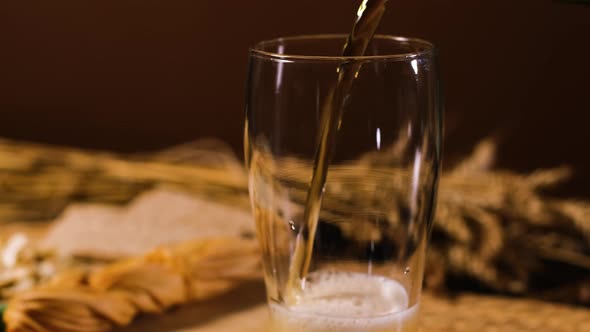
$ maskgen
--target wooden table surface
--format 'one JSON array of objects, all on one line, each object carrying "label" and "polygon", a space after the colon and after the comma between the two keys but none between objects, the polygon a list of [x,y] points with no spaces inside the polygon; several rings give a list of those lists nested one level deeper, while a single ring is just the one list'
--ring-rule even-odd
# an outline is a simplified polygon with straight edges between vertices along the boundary
[{"label": "wooden table surface", "polygon": [[[425,332],[531,332],[535,331],[552,332],[590,332],[590,309],[561,304],[556,304],[523,298],[514,298],[477,294],[465,294],[455,297],[437,297],[427,292],[422,297],[420,325]],[[259,281],[241,285],[237,288],[225,294],[210,300],[177,308],[163,315],[139,317],[131,326],[118,329],[112,332],[262,332],[268,331],[268,313],[265,301],[265,292],[263,283]],[[29,229],[3,224],[0,228],[1,234],[9,234],[15,231],[22,231],[33,237],[41,233],[42,227],[33,226]]]},{"label": "wooden table surface", "polygon": [[266,326],[268,319],[268,313],[265,302],[264,283],[258,282],[243,285],[236,289],[215,299],[179,308],[163,316],[143,317],[128,327],[116,330],[116,332],[243,332],[258,332],[267,331]]},{"label": "wooden table surface", "polygon": [[[420,323],[423,331],[432,332],[531,332],[535,331],[552,332],[590,332],[590,310],[586,308],[557,304],[522,298],[514,298],[474,294],[464,294],[454,298],[438,297],[426,292],[422,298]],[[268,332],[268,312],[266,306],[262,281],[244,285],[226,294],[211,300],[179,308],[162,316],[144,317],[139,319],[129,327],[114,332]]]}]

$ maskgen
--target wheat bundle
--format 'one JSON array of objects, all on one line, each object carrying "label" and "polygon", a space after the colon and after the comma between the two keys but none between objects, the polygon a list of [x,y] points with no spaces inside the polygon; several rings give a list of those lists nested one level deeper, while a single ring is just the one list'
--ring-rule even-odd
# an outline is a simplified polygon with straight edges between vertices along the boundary
[{"label": "wheat bundle", "polygon": [[[498,292],[528,295],[587,304],[590,298],[590,201],[554,198],[543,193],[545,189],[554,187],[571,176],[570,170],[564,167],[523,174],[493,168],[494,144],[490,141],[482,141],[473,153],[452,169],[445,170],[440,180],[437,212],[432,233],[426,279],[429,286],[441,289],[461,290],[474,283]],[[124,156],[0,141],[0,165],[3,202],[0,206],[0,220],[51,220],[71,201],[88,201],[114,203],[126,203],[142,191],[160,184],[173,185],[227,204],[248,208],[247,180],[241,164],[228,150],[211,143],[189,144],[162,152],[144,155]],[[404,170],[387,168],[389,158],[396,155],[395,150],[404,148],[396,145],[388,155],[369,155],[355,164],[339,169],[335,167],[330,173],[337,181],[331,186],[333,194],[324,201],[323,212],[329,219],[339,217],[330,213],[365,203],[362,195],[351,195],[350,185],[359,185],[349,180],[363,174],[371,180],[363,184],[365,192],[374,183],[393,182],[405,176]],[[305,188],[310,176],[296,165],[291,175],[293,188]],[[293,200],[297,201],[303,198],[298,190],[293,190]]]}]

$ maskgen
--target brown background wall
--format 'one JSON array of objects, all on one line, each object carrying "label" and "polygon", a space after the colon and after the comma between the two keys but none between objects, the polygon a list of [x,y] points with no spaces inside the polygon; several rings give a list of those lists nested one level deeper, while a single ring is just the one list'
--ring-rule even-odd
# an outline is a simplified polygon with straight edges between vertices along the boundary
[{"label": "brown background wall", "polygon": [[[237,150],[241,149],[243,114],[242,106],[248,46],[258,40],[284,35],[345,32],[350,28],[357,1],[326,0],[281,1],[277,0],[220,1],[212,0],[60,0],[44,1],[20,0],[3,2],[0,6],[0,136],[96,148],[130,151],[151,149],[205,136],[216,136],[231,143]],[[478,139],[492,134],[502,139],[500,165],[523,170],[568,163],[576,166],[580,174],[567,190],[578,195],[590,196],[590,132],[590,6],[569,4],[544,0],[392,0],[380,32],[426,38],[438,44],[446,93],[447,125],[446,155],[448,160],[469,150]]]}]

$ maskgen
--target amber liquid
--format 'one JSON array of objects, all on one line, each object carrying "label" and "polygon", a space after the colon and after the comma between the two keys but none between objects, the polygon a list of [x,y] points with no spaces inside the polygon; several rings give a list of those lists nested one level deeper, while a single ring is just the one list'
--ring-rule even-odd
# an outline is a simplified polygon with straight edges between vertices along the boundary
[{"label": "amber liquid", "polygon": [[[323,103],[320,130],[318,145],[315,156],[313,174],[305,205],[303,223],[300,227],[297,237],[295,249],[291,263],[287,288],[287,302],[294,302],[303,287],[303,281],[309,271],[313,250],[313,243],[317,227],[322,201],[324,188],[336,141],[345,101],[352,87],[362,65],[360,62],[351,61],[347,63],[340,65],[337,71],[337,81]],[[380,22],[386,7],[387,0],[364,0],[358,10],[356,21],[345,45],[342,56],[363,56]]]}]

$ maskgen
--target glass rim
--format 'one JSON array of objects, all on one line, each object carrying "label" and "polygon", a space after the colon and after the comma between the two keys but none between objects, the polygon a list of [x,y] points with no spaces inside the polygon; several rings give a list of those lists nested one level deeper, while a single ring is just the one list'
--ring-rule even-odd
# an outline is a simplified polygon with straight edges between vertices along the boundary
[{"label": "glass rim", "polygon": [[431,56],[436,53],[436,48],[434,44],[426,40],[418,38],[380,34],[376,34],[372,39],[377,39],[394,41],[399,43],[403,42],[423,47],[423,49],[418,51],[375,55],[352,56],[334,55],[316,55],[294,54],[283,54],[261,50],[263,46],[274,43],[282,43],[291,41],[304,40],[335,39],[345,39],[349,36],[345,34],[313,34],[309,35],[302,35],[282,37],[261,41],[250,47],[250,54],[271,60],[287,62],[306,61],[325,61],[332,62],[355,61],[386,60],[405,60],[417,58],[425,56]]}]

